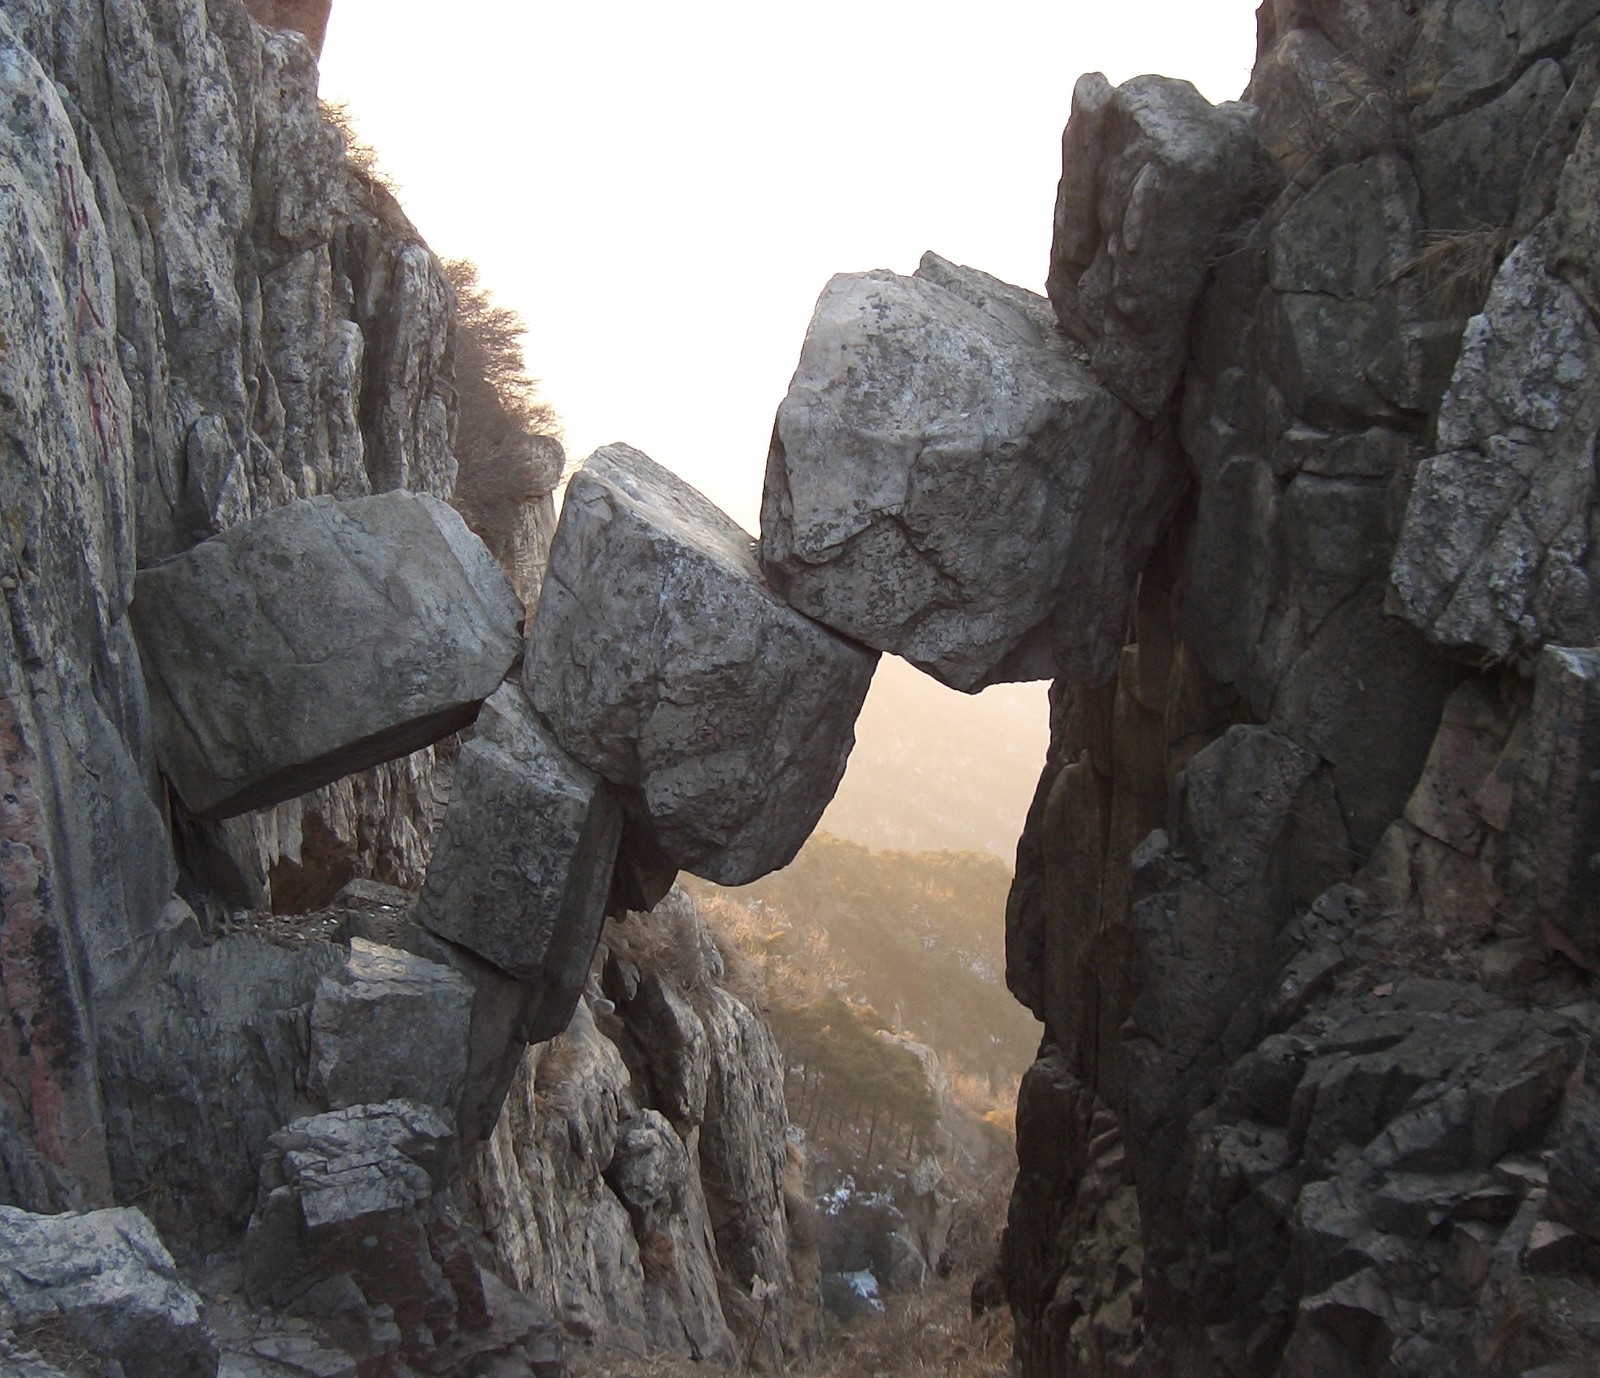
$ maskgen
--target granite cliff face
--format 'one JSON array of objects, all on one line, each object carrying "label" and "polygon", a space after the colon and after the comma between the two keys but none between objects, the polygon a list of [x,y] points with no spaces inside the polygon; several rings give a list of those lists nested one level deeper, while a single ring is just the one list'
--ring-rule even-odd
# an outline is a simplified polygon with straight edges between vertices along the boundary
[{"label": "granite cliff face", "polygon": [[[1121,659],[1109,678],[1069,673],[1055,682],[1051,754],[1023,837],[1008,918],[1009,982],[1048,1027],[1019,1108],[1019,1172],[1003,1260],[1024,1372],[1041,1375],[1376,1375],[1588,1372],[1600,1351],[1593,1076],[1600,1057],[1594,647],[1600,610],[1591,146],[1600,57],[1594,4],[1432,3],[1402,6],[1274,1],[1262,6],[1252,114],[1207,111],[1160,79],[1079,81],[1068,131],[1050,283],[1058,318],[1111,388],[1176,427],[1191,475],[1190,497],[1136,581]],[[1277,170],[1226,189],[1229,167],[1258,168],[1255,139]],[[1227,213],[1185,216],[1197,186]]]}]

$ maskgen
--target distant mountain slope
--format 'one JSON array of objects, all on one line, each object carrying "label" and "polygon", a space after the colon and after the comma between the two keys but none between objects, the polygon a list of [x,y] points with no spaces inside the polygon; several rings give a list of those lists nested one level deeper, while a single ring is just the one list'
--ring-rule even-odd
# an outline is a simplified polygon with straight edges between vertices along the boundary
[{"label": "distant mountain slope", "polygon": [[978,850],[1011,861],[1048,743],[1048,709],[1044,684],[999,685],[973,697],[946,688],[894,656],[883,657],[857,725],[857,744],[842,784],[821,825],[828,833],[880,850],[931,851]]}]

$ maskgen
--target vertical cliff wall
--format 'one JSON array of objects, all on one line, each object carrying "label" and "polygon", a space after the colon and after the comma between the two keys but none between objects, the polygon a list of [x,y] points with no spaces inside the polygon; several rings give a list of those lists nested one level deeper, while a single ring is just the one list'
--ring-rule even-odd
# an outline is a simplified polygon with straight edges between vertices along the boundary
[{"label": "vertical cliff wall", "polygon": [[1179,435],[1192,483],[1186,505],[1139,577],[1120,660],[1110,679],[1067,675],[1054,684],[1051,751],[1023,837],[1008,915],[1009,983],[1048,1029],[1018,1109],[1020,1167],[1003,1263],[1028,1375],[1509,1374],[1600,1355],[1600,1235],[1594,1213],[1600,890],[1595,868],[1600,537],[1594,450],[1600,412],[1593,176],[1600,46],[1595,4],[1268,2],[1247,109],[1211,111],[1175,82],[1080,80],[1067,133],[1049,287],[1058,318],[1112,391]]},{"label": "vertical cliff wall", "polygon": [[0,343],[4,618],[0,695],[7,749],[7,1036],[6,1154],[13,1198],[38,1206],[107,1199],[94,1050],[94,1005],[124,987],[185,921],[169,820],[198,905],[264,905],[280,889],[333,888],[356,866],[399,881],[419,881],[434,823],[430,753],[392,764],[269,812],[217,824],[190,820],[162,790],[152,766],[148,712],[126,616],[134,570],[278,504],[318,493],[347,497],[399,486],[448,496],[453,479],[450,296],[438,264],[385,192],[347,169],[340,138],[318,113],[314,57],[300,36],[258,28],[238,3],[138,6],[24,2],[0,13],[6,107],[4,341]]}]

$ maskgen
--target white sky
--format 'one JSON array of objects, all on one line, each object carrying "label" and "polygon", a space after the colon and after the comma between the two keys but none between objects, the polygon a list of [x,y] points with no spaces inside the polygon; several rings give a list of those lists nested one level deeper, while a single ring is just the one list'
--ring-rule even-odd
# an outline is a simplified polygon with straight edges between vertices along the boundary
[{"label": "white sky", "polygon": [[1213,101],[1238,96],[1253,58],[1255,0],[1000,0],[957,6],[933,0],[810,0],[803,5],[615,0],[529,5],[490,0],[335,0],[322,61],[322,96],[345,103],[426,239],[442,256],[474,258],[495,298],[527,318],[527,362],[561,416],[575,462],[600,444],[624,439],[680,473],[754,533],[771,417],[787,386],[817,293],[832,273],[884,267],[910,273],[925,248],[1041,291],[1047,263],[1061,134],[1077,74],[1098,68],[1116,82],[1149,70],[1189,78]]}]

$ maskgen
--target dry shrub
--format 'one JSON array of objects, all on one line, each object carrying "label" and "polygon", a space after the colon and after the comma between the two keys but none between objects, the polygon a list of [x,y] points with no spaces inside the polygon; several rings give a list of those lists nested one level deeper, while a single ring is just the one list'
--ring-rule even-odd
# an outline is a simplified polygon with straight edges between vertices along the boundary
[{"label": "dry shrub", "polygon": [[642,1272],[647,1283],[681,1298],[683,1282],[673,1239],[664,1230],[654,1229],[647,1232],[638,1243]]},{"label": "dry shrub", "polygon": [[1512,1374],[1547,1365],[1564,1370],[1574,1378],[1588,1378],[1600,1371],[1600,1345],[1583,1333],[1573,1321],[1573,1312],[1587,1306],[1587,1291],[1558,1278],[1538,1279],[1522,1277],[1507,1291],[1488,1341],[1489,1360],[1501,1373]]},{"label": "dry shrub", "polygon": [[1510,246],[1510,229],[1504,226],[1481,226],[1467,230],[1430,232],[1424,238],[1423,247],[1403,270],[1403,275],[1415,275],[1429,300],[1444,309],[1470,314],[1480,309],[1487,297],[1492,281]]},{"label": "dry shrub", "polygon": [[836,1351],[825,1358],[814,1371],[835,1378],[878,1378],[882,1375],[939,1375],[943,1378],[1008,1378],[1011,1371],[1012,1327],[1009,1310],[993,1311],[973,1320],[970,1316],[969,1281],[951,1278],[917,1294],[888,1300],[884,1314],[855,1328]]},{"label": "dry shrub", "polygon": [[689,996],[704,992],[711,979],[702,942],[701,925],[692,902],[683,896],[671,894],[649,912],[630,912],[625,919],[608,919],[603,940],[614,957],[631,963],[644,973],[653,973]]},{"label": "dry shrub", "polygon": [[[74,1334],[67,1318],[56,1316],[16,1331],[16,1339],[24,1353],[31,1349],[46,1363],[78,1378],[105,1378],[111,1371],[107,1360],[99,1355]],[[4,1358],[4,1352],[0,1350],[0,1358]]]}]

